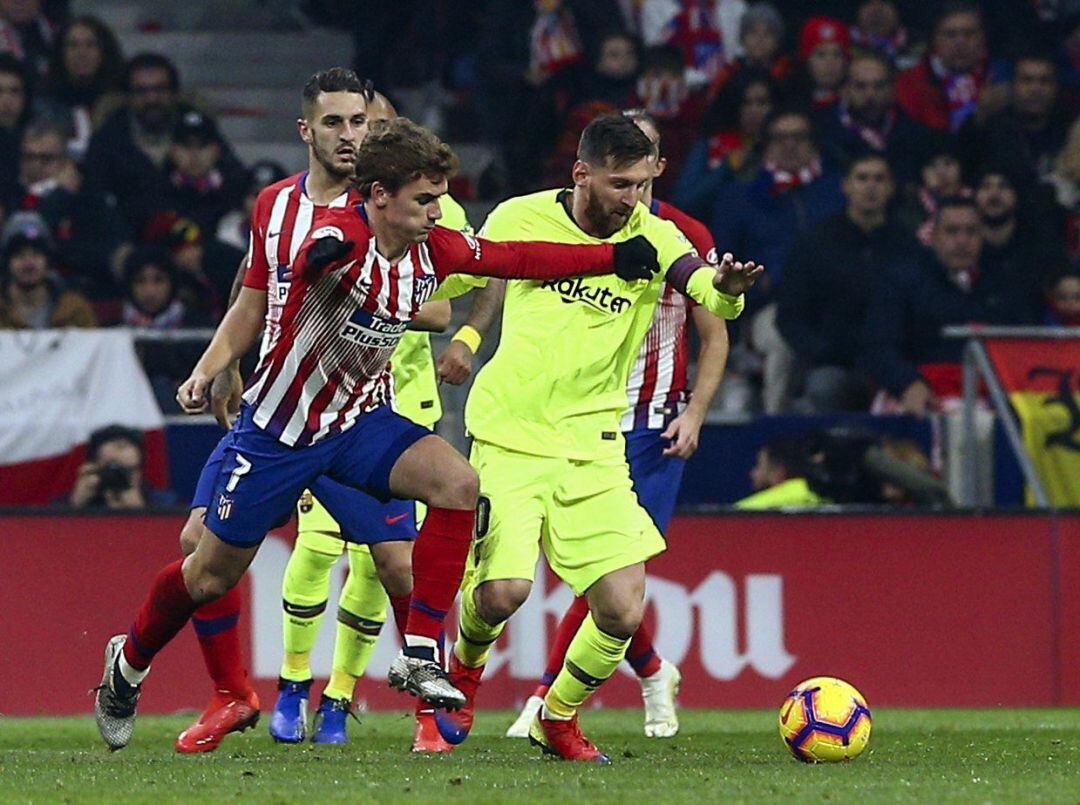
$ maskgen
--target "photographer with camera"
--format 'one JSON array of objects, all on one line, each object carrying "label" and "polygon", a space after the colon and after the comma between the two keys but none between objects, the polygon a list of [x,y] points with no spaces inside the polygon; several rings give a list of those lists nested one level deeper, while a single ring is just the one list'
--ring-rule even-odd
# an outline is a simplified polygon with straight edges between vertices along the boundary
[{"label": "photographer with camera", "polygon": [[177,502],[171,492],[149,488],[144,485],[142,471],[144,452],[142,436],[138,431],[118,425],[109,425],[90,434],[87,451],[87,460],[79,469],[77,479],[68,501],[72,507],[117,510],[132,510],[170,506]]}]

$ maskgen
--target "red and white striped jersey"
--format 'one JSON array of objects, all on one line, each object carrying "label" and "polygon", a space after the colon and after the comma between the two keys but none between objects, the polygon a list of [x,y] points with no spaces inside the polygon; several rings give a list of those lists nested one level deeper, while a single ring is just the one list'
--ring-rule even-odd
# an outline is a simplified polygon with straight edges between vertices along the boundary
[{"label": "red and white striped jersey", "polygon": [[[627,385],[628,407],[621,420],[621,429],[625,432],[637,429],[662,429],[681,412],[689,398],[688,381],[688,350],[687,319],[692,300],[665,282],[662,288],[652,321],[641,346]],[[718,264],[713,237],[705,225],[671,205],[654,199],[650,211],[660,218],[673,221],[692,244],[700,257],[712,265]]]},{"label": "red and white striped jersey", "polygon": [[[253,210],[250,231],[248,256],[249,270],[244,284],[267,291],[267,310],[264,330],[260,348],[260,358],[268,353],[279,336],[279,324],[289,290],[291,277],[290,270],[300,247],[309,233],[316,211],[323,208],[341,208],[359,203],[360,199],[357,191],[351,187],[326,205],[316,205],[306,193],[307,172],[303,171],[268,186],[259,193]],[[264,278],[262,284],[257,283],[259,277]]]},{"label": "red and white striped jersey", "polygon": [[[254,407],[253,422],[289,446],[305,446],[349,428],[362,415],[392,401],[393,391],[389,360],[411,320],[443,279],[455,272],[514,279],[543,279],[611,272],[614,254],[612,244],[576,245],[510,242],[497,244],[437,226],[423,243],[413,244],[395,264],[379,254],[362,206],[318,209],[308,235],[296,256],[276,339],[262,358],[243,395],[246,402]],[[318,272],[308,265],[306,256],[312,242],[327,235],[355,243],[347,256]],[[252,265],[244,284],[258,288],[267,275]]]}]

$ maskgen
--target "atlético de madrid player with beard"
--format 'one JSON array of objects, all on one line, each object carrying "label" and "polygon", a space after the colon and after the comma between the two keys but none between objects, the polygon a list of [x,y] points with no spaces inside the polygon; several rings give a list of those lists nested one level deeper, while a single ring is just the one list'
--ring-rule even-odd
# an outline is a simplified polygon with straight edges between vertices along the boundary
[{"label": "atl\u00e9tico de madrid player with beard", "polygon": [[[185,559],[171,563],[158,574],[128,633],[113,636],[106,647],[104,675],[94,705],[100,734],[112,749],[130,742],[141,685],[153,658],[179,631],[199,606],[219,598],[239,582],[269,528],[292,510],[302,490],[323,475],[381,498],[421,499],[429,508],[413,553],[414,587],[403,649],[390,668],[389,681],[439,707],[460,707],[465,696],[450,684],[436,654],[437,638],[461,580],[474,526],[478,493],[477,473],[448,443],[394,412],[388,360],[409,323],[446,277],[455,273],[542,279],[614,273],[627,280],[647,279],[659,268],[655,249],[642,237],[620,243],[571,246],[522,242],[492,243],[438,227],[440,201],[457,166],[452,150],[431,133],[404,118],[374,124],[357,151],[357,184],[364,204],[323,210],[297,255],[276,342],[261,360],[243,395],[246,404],[232,430],[196,550]],[[248,280],[189,379],[179,389],[178,400],[187,411],[205,411],[210,380],[255,344],[264,323],[244,298],[265,294],[265,276]]]}]

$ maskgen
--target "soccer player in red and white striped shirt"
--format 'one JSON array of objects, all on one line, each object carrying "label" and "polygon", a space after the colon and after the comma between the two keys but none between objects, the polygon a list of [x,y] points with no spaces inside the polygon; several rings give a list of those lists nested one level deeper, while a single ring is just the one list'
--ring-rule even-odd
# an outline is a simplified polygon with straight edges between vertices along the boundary
[{"label": "soccer player in red and white striped shirt", "polygon": [[[312,75],[303,89],[298,131],[308,150],[308,168],[261,190],[252,214],[246,276],[253,278],[267,293],[254,298],[253,316],[266,319],[259,355],[265,355],[276,341],[289,283],[289,270],[319,208],[359,204],[360,198],[352,183],[357,149],[366,131],[372,93],[351,70],[335,68]],[[179,752],[212,752],[226,734],[252,726],[259,717],[259,701],[250,685],[241,652],[238,630],[241,601],[239,590],[234,587],[218,600],[206,604],[193,613],[192,622],[215,692],[201,716],[178,736],[175,745]],[[224,436],[209,457],[201,473],[181,537],[183,554],[192,554],[201,536],[204,518],[224,456],[228,436]],[[212,404],[220,421],[228,419],[228,412],[216,404],[231,397],[230,385],[235,386],[237,395],[243,384],[237,368],[232,367],[215,380]],[[234,303],[241,287],[238,283],[229,302]]]},{"label": "soccer player in red and white striped shirt", "polygon": [[[429,509],[413,552],[414,587],[403,650],[391,667],[390,683],[440,707],[461,706],[465,697],[449,681],[436,656],[437,637],[459,586],[472,536],[478,493],[477,473],[446,441],[393,412],[388,360],[405,328],[444,278],[453,273],[540,279],[615,272],[625,279],[645,278],[659,268],[655,250],[641,238],[610,245],[569,246],[539,243],[490,243],[437,227],[440,199],[457,164],[453,152],[432,134],[403,118],[374,125],[357,152],[357,182],[364,204],[322,212],[297,256],[276,342],[262,358],[244,396],[247,404],[232,431],[199,542],[193,554],[161,570],[127,634],[109,640],[103,677],[94,706],[99,730],[109,747],[122,748],[131,738],[140,687],[153,657],[175,636],[199,606],[222,596],[240,580],[270,526],[290,512],[302,490],[321,474],[376,496],[424,500]],[[191,412],[205,410],[209,380],[250,348],[263,326],[243,298],[263,295],[260,278],[250,278],[177,398]]]}]

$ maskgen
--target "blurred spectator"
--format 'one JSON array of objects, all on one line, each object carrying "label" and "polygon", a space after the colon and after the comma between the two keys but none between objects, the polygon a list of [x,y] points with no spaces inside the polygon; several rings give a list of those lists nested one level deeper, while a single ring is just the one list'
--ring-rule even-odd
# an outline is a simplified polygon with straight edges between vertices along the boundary
[{"label": "blurred spectator", "polygon": [[663,126],[666,157],[673,168],[672,174],[658,177],[654,183],[654,191],[661,196],[669,196],[676,178],[697,135],[704,96],[703,92],[691,92],[685,78],[685,71],[677,51],[670,46],[661,46],[648,49],[643,58],[642,73],[637,84],[637,106],[643,109]]},{"label": "blurred spectator", "polygon": [[763,165],[757,175],[748,181],[731,184],[722,189],[714,205],[712,230],[719,249],[736,253],[743,259],[755,260],[766,266],[768,277],[759,282],[759,293],[766,294],[781,281],[786,258],[795,237],[841,209],[844,203],[837,176],[822,164],[810,119],[802,112],[781,110],[773,113],[764,125]]},{"label": "blurred spectator", "polygon": [[231,264],[223,259],[216,243],[205,241],[202,230],[196,222],[180,216],[174,211],[156,212],[142,232],[142,240],[145,244],[162,247],[169,251],[178,274],[178,293],[189,309],[216,320],[223,314],[222,300],[226,300],[236,272],[237,261],[233,259]]},{"label": "blurred spectator", "polygon": [[187,110],[179,118],[173,130],[167,165],[169,190],[159,208],[174,210],[181,216],[195,221],[203,231],[215,231],[220,220],[226,213],[240,202],[244,188],[245,175],[239,164],[224,158],[223,141],[216,125],[210,117],[196,110]]},{"label": "blurred spectator", "polygon": [[125,298],[122,313],[122,324],[133,327],[141,327],[163,330],[172,330],[187,327],[203,327],[211,324],[208,317],[189,310],[179,295],[177,270],[168,251],[159,247],[140,247],[133,251],[125,262],[124,276]]},{"label": "blurred spectator", "polygon": [[43,92],[42,102],[49,105],[51,114],[61,115],[66,119],[73,134],[68,146],[71,155],[80,162],[85,156],[95,125],[101,122],[99,112],[103,98],[110,93],[118,93],[123,90],[124,63],[119,44],[113,32],[100,20],[91,16],[80,16],[68,21],[60,30],[57,39],[58,46],[54,53],[42,86]]},{"label": "blurred spectator", "polygon": [[785,262],[796,237],[843,208],[844,202],[836,175],[822,166],[809,117],[800,112],[782,111],[773,115],[764,125],[765,139],[763,166],[754,179],[725,186],[716,198],[711,227],[719,250],[734,252],[741,259],[754,260],[766,266],[766,274],[755,287],[758,311],[749,324],[752,348],[763,357],[763,404],[767,413],[779,412],[786,405],[792,361],[791,354],[775,326],[774,292],[782,281]]},{"label": "blurred spectator", "polygon": [[789,95],[802,107],[815,112],[835,106],[839,98],[840,87],[845,80],[850,53],[850,36],[846,25],[840,20],[816,15],[807,20],[799,36],[798,66],[789,80]]},{"label": "blurred spectator", "polygon": [[0,204],[6,207],[12,203],[18,191],[18,157],[22,132],[29,114],[29,86],[25,70],[10,54],[0,53]]},{"label": "blurred spectator", "polygon": [[947,0],[933,29],[931,50],[916,66],[902,73],[897,80],[897,97],[899,105],[918,123],[937,130],[956,132],[966,120],[978,110],[986,118],[1002,110],[1008,97],[1007,68],[1000,62],[991,62],[987,53],[985,30],[980,6],[968,0]]},{"label": "blurred spectator", "polygon": [[924,146],[927,132],[896,106],[892,70],[883,57],[873,53],[855,56],[850,65],[838,104],[818,111],[813,119],[827,157],[839,164],[844,164],[855,155],[870,150],[885,155],[893,169],[897,184],[902,187],[915,180],[917,156]]},{"label": "blurred spectator", "polygon": [[842,186],[847,202],[846,209],[801,236],[794,244],[779,294],[776,322],[785,341],[798,359],[800,374],[805,374],[802,397],[794,402],[794,409],[801,413],[823,413],[868,408],[871,388],[865,375],[856,368],[860,343],[851,333],[861,331],[872,297],[880,292],[883,274],[892,269],[903,270],[908,263],[915,244],[888,220],[888,211],[895,189],[889,165],[882,155],[872,153],[855,159],[848,166]]},{"label": "blurred spectator", "polygon": [[288,175],[284,167],[274,161],[262,160],[253,164],[248,172],[248,182],[246,191],[239,208],[231,210],[220,220],[216,233],[216,238],[220,243],[242,252],[246,252],[249,244],[251,214],[259,192],[264,188],[279,181]]},{"label": "blurred spectator", "polygon": [[37,76],[42,76],[46,73],[55,39],[54,26],[44,14],[42,0],[0,0],[0,53],[9,53],[25,66],[28,71]]},{"label": "blurred spectator", "polygon": [[[156,212],[162,210],[164,201],[170,191],[166,163],[172,143],[172,132],[181,116],[190,109],[179,98],[179,77],[175,67],[167,58],[158,54],[141,54],[128,61],[125,76],[126,104],[109,117],[93,135],[84,165],[87,186],[92,191],[115,199],[119,210],[133,231],[139,231]],[[223,146],[222,163],[236,164],[231,151]]]},{"label": "blurred spectator", "polygon": [[1015,283],[1002,284],[993,274],[982,270],[983,226],[976,204],[970,199],[955,198],[942,201],[934,217],[930,251],[915,266],[888,271],[880,293],[871,298],[860,365],[882,388],[886,395],[874,403],[877,411],[898,410],[921,416],[936,406],[941,399],[961,397],[960,364],[964,342],[944,339],[941,328],[949,325],[1018,323],[1014,309]]},{"label": "blurred spectator", "polygon": [[1059,88],[1056,66],[1049,55],[1029,54],[1017,59],[1014,64],[1009,101],[1004,111],[989,118],[976,114],[966,121],[959,134],[967,168],[972,171],[987,163],[1008,164],[1020,176],[1043,179],[1053,171],[1055,159],[1065,144],[1071,120],[1068,114],[1057,106]]},{"label": "blurred spectator", "polygon": [[734,36],[729,39],[725,34],[725,24],[729,35],[735,33],[735,22],[746,7],[744,0],[646,0],[640,4],[638,28],[645,43],[648,47],[664,45],[676,48],[685,69],[687,83],[693,89],[708,85],[717,75],[726,62],[730,59]]},{"label": "blurred spectator", "polygon": [[79,469],[75,485],[68,500],[72,507],[82,509],[127,510],[166,507],[177,504],[176,496],[170,491],[153,489],[145,485],[143,478],[144,444],[142,436],[138,431],[118,425],[111,425],[90,434],[87,450],[87,460]]},{"label": "blurred spectator", "polygon": [[936,211],[943,200],[959,196],[968,197],[972,191],[964,185],[962,169],[955,140],[950,135],[936,135],[927,138],[923,147],[918,172],[918,183],[908,187],[898,210],[897,220],[903,229],[913,235],[923,245],[929,245]]},{"label": "blurred spectator", "polygon": [[709,87],[708,99],[715,98],[732,76],[744,68],[753,67],[769,72],[777,82],[783,83],[791,71],[793,62],[782,52],[785,29],[783,18],[774,6],[767,2],[751,3],[739,22],[739,46],[741,54],[720,71]]},{"label": "blurred spectator", "polygon": [[1020,208],[1020,197],[1031,198],[1030,187],[1007,166],[987,166],[975,183],[974,198],[983,222],[983,248],[981,267],[986,276],[985,282],[994,284],[1002,295],[1008,295],[1010,316],[1017,324],[1034,324],[1040,321],[1045,306],[1043,292],[1046,277],[1052,267],[1065,262],[1064,250],[1047,223],[1046,217],[1038,215],[1038,206],[1028,205],[1024,216]]},{"label": "blurred spectator", "polygon": [[[534,184],[549,148],[556,135],[558,125],[550,120],[550,110],[557,108],[555,93],[568,91],[561,83],[568,69],[585,61],[587,53],[596,53],[597,38],[619,19],[619,9],[614,0],[523,0],[519,2],[492,2],[482,16],[478,44],[478,101],[488,140],[502,145],[511,187],[520,189]],[[546,125],[521,125],[526,120]]]},{"label": "blurred spectator", "polygon": [[914,67],[919,59],[919,54],[906,27],[902,23],[901,17],[896,4],[890,0],[864,0],[857,8],[851,32],[852,43],[858,50],[880,54],[895,69],[904,70]]},{"label": "blurred spectator", "polygon": [[597,101],[604,102],[615,108],[625,108],[633,103],[641,62],[638,43],[631,35],[621,31],[611,31],[601,38],[591,67],[583,73],[573,89],[575,104]]},{"label": "blurred spectator", "polygon": [[84,189],[79,171],[67,150],[68,130],[60,123],[46,119],[31,122],[24,131],[19,161],[20,183],[19,208],[37,211],[45,219],[55,240],[61,266],[77,289],[97,298],[115,293],[111,269],[121,263],[125,252],[128,232],[114,205]]},{"label": "blurred spectator", "polygon": [[688,154],[674,191],[673,202],[686,212],[700,219],[708,220],[718,191],[728,182],[751,177],[759,168],[758,145],[763,125],[778,103],[779,89],[773,78],[765,71],[755,68],[746,68],[738,72],[727,82],[703,117],[701,127],[704,136],[697,140]]},{"label": "blurred spectator", "polygon": [[809,459],[806,439],[798,437],[784,437],[768,442],[758,450],[756,462],[750,473],[751,483],[755,492],[733,504],[736,509],[757,510],[786,507],[800,507],[817,506],[825,501],[811,490],[806,477]]},{"label": "blurred spectator", "polygon": [[0,236],[0,253],[2,257],[2,269],[0,273],[0,329],[33,329],[96,326],[96,319],[88,302],[80,293],[63,288],[53,269],[53,248],[44,219],[34,213],[18,213],[10,218]]},{"label": "blurred spectator", "polygon": [[1051,326],[1080,327],[1080,272],[1074,266],[1056,272],[1047,284],[1047,311],[1044,323]]}]

